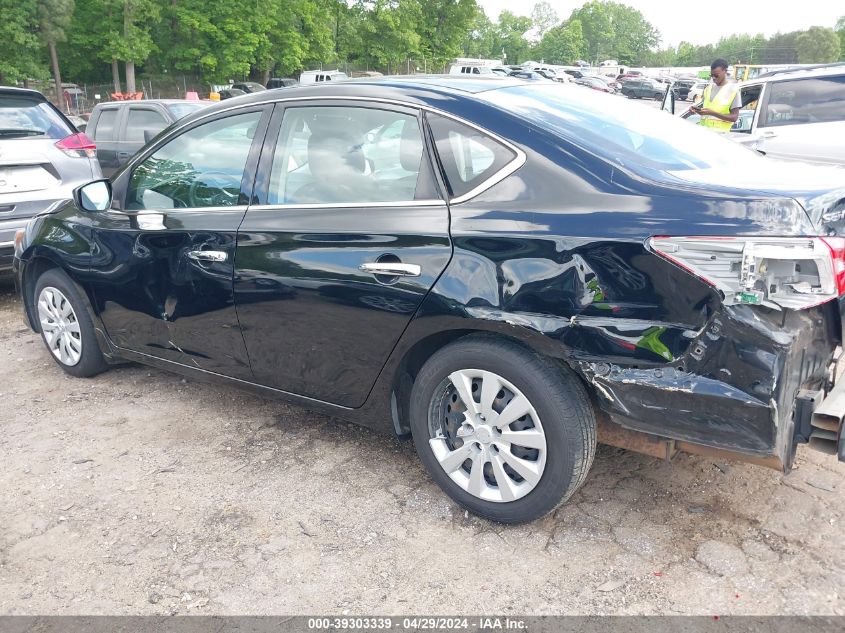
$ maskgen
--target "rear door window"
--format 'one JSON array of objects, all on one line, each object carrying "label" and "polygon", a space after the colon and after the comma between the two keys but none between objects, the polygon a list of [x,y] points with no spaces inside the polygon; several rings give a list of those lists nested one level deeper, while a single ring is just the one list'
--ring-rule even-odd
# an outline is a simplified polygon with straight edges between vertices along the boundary
[{"label": "rear door window", "polygon": [[0,139],[23,138],[39,138],[62,139],[74,133],[52,106],[46,102],[24,95],[10,95],[2,94],[0,98]]},{"label": "rear door window", "polygon": [[845,75],[800,79],[784,81],[775,81],[770,83],[768,103],[760,125],[771,127],[800,124],[841,121],[845,120]]},{"label": "rear door window", "polygon": [[94,140],[101,140],[108,141],[114,139],[114,130],[117,122],[119,111],[117,108],[106,108],[101,111],[92,135]]},{"label": "rear door window", "polygon": [[385,203],[404,203],[433,198],[432,179],[424,159],[425,149],[418,119],[413,114],[383,109],[356,107],[319,107],[287,108],[273,157],[268,195],[268,204],[318,205]]},{"label": "rear door window", "polygon": [[453,198],[464,196],[483,184],[517,158],[516,152],[483,132],[460,122],[435,114],[427,116],[443,171]]},{"label": "rear door window", "polygon": [[161,114],[154,110],[143,108],[130,108],[128,115],[128,120],[126,130],[125,141],[145,143],[145,130],[154,135],[166,128],[168,123]]}]

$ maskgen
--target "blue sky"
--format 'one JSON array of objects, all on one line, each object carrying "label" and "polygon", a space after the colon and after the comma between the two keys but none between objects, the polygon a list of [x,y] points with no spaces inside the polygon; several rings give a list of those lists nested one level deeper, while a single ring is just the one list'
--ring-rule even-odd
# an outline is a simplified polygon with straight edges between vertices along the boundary
[{"label": "blue sky", "polygon": [[[845,5],[839,0],[805,0],[795,5],[768,0],[742,0],[738,2],[722,2],[716,1],[692,3],[682,1],[648,0],[617,0],[640,11],[649,22],[661,31],[662,39],[661,46],[676,45],[682,40],[699,45],[717,42],[720,37],[734,33],[762,33],[768,37],[779,31],[786,32],[805,29],[813,26],[834,27],[838,18],[845,14]],[[520,15],[529,15],[534,5],[532,0],[517,2],[510,0],[477,0],[492,21],[496,21],[500,12],[506,9]],[[561,20],[568,18],[572,10],[583,5],[586,1],[547,0],[557,13]]]}]

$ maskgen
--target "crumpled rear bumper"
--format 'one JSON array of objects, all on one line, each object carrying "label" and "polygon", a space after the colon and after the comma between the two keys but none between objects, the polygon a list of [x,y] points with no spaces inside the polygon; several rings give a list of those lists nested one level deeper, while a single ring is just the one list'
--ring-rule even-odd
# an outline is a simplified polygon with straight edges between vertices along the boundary
[{"label": "crumpled rear bumper", "polygon": [[746,305],[722,306],[707,322],[706,326],[691,337],[685,354],[666,364],[647,366],[626,366],[603,363],[580,363],[579,369],[587,380],[595,386],[599,407],[609,416],[609,421],[623,428],[690,445],[726,451],[764,461],[774,458],[788,470],[793,458],[796,439],[794,414],[798,390],[825,390],[830,381],[830,367],[841,338],[841,322],[837,301],[805,310],[776,310]]}]

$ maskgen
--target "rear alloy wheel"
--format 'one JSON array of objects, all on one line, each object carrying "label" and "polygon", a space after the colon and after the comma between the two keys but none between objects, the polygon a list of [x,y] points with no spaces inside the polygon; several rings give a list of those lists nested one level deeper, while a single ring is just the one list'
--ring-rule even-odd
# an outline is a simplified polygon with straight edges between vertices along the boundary
[{"label": "rear alloy wheel", "polygon": [[464,339],[441,350],[423,366],[414,384],[411,402],[411,427],[417,451],[431,476],[458,503],[477,514],[500,522],[515,523],[533,520],[546,514],[568,499],[583,482],[591,464],[595,449],[595,419],[585,392],[574,376],[555,362],[536,355],[512,342],[481,336]]},{"label": "rear alloy wheel", "polygon": [[47,271],[38,278],[34,294],[36,314],[44,342],[54,359],[67,373],[79,377],[93,376],[103,371],[107,366],[97,343],[93,325],[80,293],[65,273],[57,269],[52,269]]}]

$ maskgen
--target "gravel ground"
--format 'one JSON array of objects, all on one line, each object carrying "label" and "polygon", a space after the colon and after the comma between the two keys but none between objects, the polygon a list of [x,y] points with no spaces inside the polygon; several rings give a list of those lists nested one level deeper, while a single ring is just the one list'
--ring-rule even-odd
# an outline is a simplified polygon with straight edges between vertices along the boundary
[{"label": "gravel ground", "polygon": [[135,365],[122,366],[89,381],[65,376],[22,320],[20,303],[9,285],[0,285],[0,461],[0,614],[480,614],[845,614],[845,550],[841,533],[845,506],[845,463],[801,448],[796,471],[786,477],[768,469],[687,456],[670,463],[602,446],[586,486],[552,516],[525,526],[505,527],[467,515],[435,487],[423,471],[411,445],[292,406]]}]

